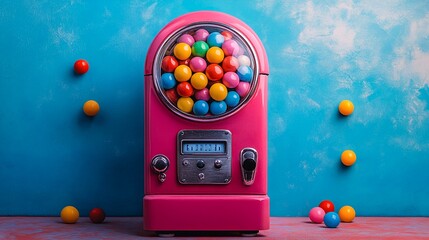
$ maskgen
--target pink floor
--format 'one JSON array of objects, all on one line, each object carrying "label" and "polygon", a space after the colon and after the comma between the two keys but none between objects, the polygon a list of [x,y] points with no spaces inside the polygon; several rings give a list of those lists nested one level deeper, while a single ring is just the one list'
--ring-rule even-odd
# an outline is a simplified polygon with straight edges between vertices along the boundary
[{"label": "pink floor", "polygon": [[[279,239],[315,239],[319,240],[328,239],[336,240],[337,239],[345,240],[360,239],[393,239],[397,240],[406,239],[414,240],[425,239],[429,239],[429,218],[395,218],[373,217],[357,217],[353,223],[341,223],[338,228],[334,229],[325,228],[323,224],[315,224],[309,223],[307,218],[283,218],[273,217],[271,220],[271,230],[262,231],[254,238]],[[0,239],[122,239],[136,239],[157,238],[153,233],[142,231],[142,218],[116,217],[107,218],[105,223],[101,224],[92,224],[88,218],[82,217],[77,224],[63,224],[59,217],[0,217]],[[209,233],[199,232],[197,233],[181,233],[175,236],[179,239],[218,239],[221,237],[225,239],[248,239],[242,237],[237,233]]]}]

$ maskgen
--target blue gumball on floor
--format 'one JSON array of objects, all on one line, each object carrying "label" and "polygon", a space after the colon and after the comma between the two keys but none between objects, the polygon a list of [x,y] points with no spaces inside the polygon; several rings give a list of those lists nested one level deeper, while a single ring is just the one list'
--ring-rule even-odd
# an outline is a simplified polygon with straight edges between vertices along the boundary
[{"label": "blue gumball on floor", "polygon": [[339,225],[340,221],[340,219],[339,215],[335,212],[329,212],[325,214],[324,218],[324,222],[326,226],[326,227],[331,228],[335,228]]}]

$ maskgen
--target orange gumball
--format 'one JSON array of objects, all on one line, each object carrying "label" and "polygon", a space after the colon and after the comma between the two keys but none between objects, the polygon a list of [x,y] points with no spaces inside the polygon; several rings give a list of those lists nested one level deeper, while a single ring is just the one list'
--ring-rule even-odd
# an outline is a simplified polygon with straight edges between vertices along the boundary
[{"label": "orange gumball", "polygon": [[346,166],[350,166],[354,164],[356,160],[356,155],[354,151],[350,150],[345,150],[341,155],[341,162]]},{"label": "orange gumball", "polygon": [[344,206],[339,210],[338,214],[342,222],[352,222],[354,219],[356,215],[356,213],[354,209],[350,206]]},{"label": "orange gumball", "polygon": [[341,101],[338,108],[339,108],[339,111],[342,115],[347,116],[353,113],[354,109],[354,105],[353,104],[350,100],[345,100]]},{"label": "orange gumball", "polygon": [[85,102],[83,106],[83,110],[86,115],[89,116],[94,116],[98,113],[100,108],[98,103],[97,102],[93,100],[88,100],[90,101]]}]

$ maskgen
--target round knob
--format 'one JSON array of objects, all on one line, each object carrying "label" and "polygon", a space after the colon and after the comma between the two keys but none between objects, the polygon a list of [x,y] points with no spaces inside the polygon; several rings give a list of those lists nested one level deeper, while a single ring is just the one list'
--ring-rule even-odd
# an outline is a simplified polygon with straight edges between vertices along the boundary
[{"label": "round knob", "polygon": [[202,168],[204,168],[205,164],[205,162],[203,160],[199,160],[197,163],[197,167],[201,169]]},{"label": "round knob", "polygon": [[169,166],[169,162],[168,158],[163,155],[156,155],[152,160],[152,161],[151,165],[153,170],[158,173],[163,173],[167,170]]},{"label": "round knob", "polygon": [[220,168],[222,167],[222,161],[219,159],[218,159],[214,161],[214,164],[215,168],[219,169]]},{"label": "round knob", "polygon": [[245,159],[242,164],[243,165],[243,169],[247,171],[251,171],[255,170],[256,166],[256,161],[254,159],[250,158],[246,159]]}]

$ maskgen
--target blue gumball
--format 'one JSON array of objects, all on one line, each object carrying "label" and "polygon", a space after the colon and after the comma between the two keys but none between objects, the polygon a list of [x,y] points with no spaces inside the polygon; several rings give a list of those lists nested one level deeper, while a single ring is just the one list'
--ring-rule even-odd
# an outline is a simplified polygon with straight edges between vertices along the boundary
[{"label": "blue gumball", "polygon": [[224,41],[224,36],[222,35],[218,32],[212,32],[207,38],[207,44],[211,47],[215,46],[217,47],[221,47]]},{"label": "blue gumball", "polygon": [[210,105],[210,112],[214,115],[219,115],[225,113],[227,109],[227,105],[226,105],[225,101],[213,101]]},{"label": "blue gumball", "polygon": [[195,102],[193,108],[193,112],[195,115],[202,116],[207,114],[209,110],[209,106],[207,102],[203,100],[199,100]]},{"label": "blue gumball", "polygon": [[340,223],[340,219],[339,215],[335,212],[329,212],[325,214],[324,218],[324,222],[326,226],[326,227],[331,228],[336,228]]},{"label": "blue gumball", "polygon": [[161,84],[162,88],[166,89],[166,90],[174,88],[176,84],[176,80],[173,73],[163,73],[161,76]]},{"label": "blue gumball", "polygon": [[237,75],[238,75],[240,80],[242,81],[249,82],[252,80],[253,75],[253,71],[251,67],[243,65],[244,66],[240,66],[237,70]]},{"label": "blue gumball", "polygon": [[238,104],[240,100],[240,97],[236,91],[229,91],[225,100],[224,100],[228,107],[236,107]]}]

